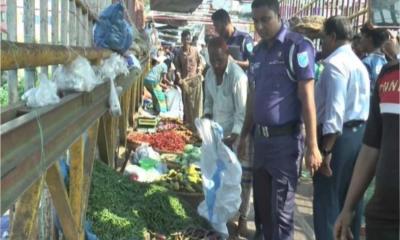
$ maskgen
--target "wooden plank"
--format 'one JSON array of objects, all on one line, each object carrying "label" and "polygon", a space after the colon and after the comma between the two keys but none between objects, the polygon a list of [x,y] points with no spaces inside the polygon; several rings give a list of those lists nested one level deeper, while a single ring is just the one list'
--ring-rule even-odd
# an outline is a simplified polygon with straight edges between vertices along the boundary
[{"label": "wooden plank", "polygon": [[111,56],[112,51],[105,49],[94,48],[72,47],[57,45],[49,45],[29,43],[20,43],[5,41],[1,41],[1,52],[0,59],[1,61],[0,70],[7,70],[26,67],[47,66],[45,65],[63,64],[68,63],[75,59],[79,55],[83,56],[89,60],[98,60]]},{"label": "wooden plank", "polygon": [[[16,41],[17,39],[17,12],[16,1],[14,0],[7,0],[7,24],[8,40],[11,41]],[[16,70],[10,70],[12,71],[8,71],[8,80],[7,78],[8,86],[8,98],[9,104],[11,104],[15,103],[19,100],[18,87],[18,75]]]},{"label": "wooden plank", "polygon": [[61,2],[61,10],[62,8],[61,15],[61,22],[63,27],[61,27],[61,31],[60,36],[61,40],[61,44],[65,46],[68,45],[69,21],[69,5],[70,1],[64,0],[62,1]]},{"label": "wooden plank", "polygon": [[[82,213],[83,187],[84,163],[84,148],[83,137],[81,136],[73,143],[70,149],[71,156],[70,173],[70,180],[69,193],[72,213],[79,232],[82,233],[83,229],[82,222]],[[81,238],[83,235],[81,233]]]},{"label": "wooden plank", "polygon": [[[51,5],[51,40],[52,44],[58,45],[60,44],[59,24],[59,0],[52,0]],[[52,68],[52,72],[54,72],[57,66],[58,65],[54,65]]]},{"label": "wooden plank", "polygon": [[89,47],[90,45],[90,40],[92,32],[89,28],[89,18],[88,14],[84,14],[83,17],[84,32],[84,36],[83,43],[85,47]]},{"label": "wooden plank", "polygon": [[[33,43],[35,40],[35,0],[24,0],[24,38],[25,42],[29,43]],[[26,69],[25,72],[25,85],[24,87],[25,91],[29,89],[34,87],[35,81],[36,70],[31,68],[32,69]]]},{"label": "wooden plank", "polygon": [[108,112],[102,116],[100,120],[99,135],[98,142],[99,152],[101,160],[113,168],[116,166],[114,161],[115,157],[116,141],[116,133],[118,130],[118,118],[112,117]]},{"label": "wooden plank", "polygon": [[129,113],[131,102],[131,88],[129,88],[124,94],[122,97],[121,106],[122,113],[119,119],[119,135],[120,139],[119,140],[121,144],[123,144],[124,147],[126,147],[126,138],[128,126],[128,121]]},{"label": "wooden plank", "polygon": [[32,239],[33,237],[35,221],[37,218],[38,208],[42,189],[44,184],[43,178],[39,178],[25,193],[21,195],[21,196],[17,202],[15,212],[13,218],[14,218],[10,234],[10,240],[28,239]]},{"label": "wooden plank", "polygon": [[82,9],[77,7],[76,10],[77,17],[76,26],[77,40],[77,46],[83,46],[83,42],[84,36],[83,38],[84,33],[83,24],[83,16]]},{"label": "wooden plank", "polygon": [[78,26],[76,25],[77,19],[77,14],[75,2],[74,0],[70,0],[69,8],[70,6],[69,15],[69,45],[72,46],[77,46],[77,33],[76,35],[77,30],[76,27]]},{"label": "wooden plank", "polygon": [[53,202],[63,230],[63,234],[67,240],[73,240],[80,239],[80,233],[76,225],[68,199],[68,197],[61,173],[59,168],[58,163],[54,163],[47,171],[46,176],[46,182],[49,188]]},{"label": "wooden plank", "polygon": [[[40,0],[40,43],[44,43],[44,44],[48,43],[48,0]],[[48,76],[48,67],[46,66],[41,68],[41,72]]]},{"label": "wooden plank", "polygon": [[99,127],[99,120],[96,120],[92,126],[93,127],[90,127],[88,131],[88,135],[85,142],[85,157],[84,168],[83,195],[82,218],[80,219],[85,220],[86,218],[86,214],[87,210],[90,191],[92,174],[93,170],[93,167],[95,159],[95,152],[97,144],[98,133]]}]

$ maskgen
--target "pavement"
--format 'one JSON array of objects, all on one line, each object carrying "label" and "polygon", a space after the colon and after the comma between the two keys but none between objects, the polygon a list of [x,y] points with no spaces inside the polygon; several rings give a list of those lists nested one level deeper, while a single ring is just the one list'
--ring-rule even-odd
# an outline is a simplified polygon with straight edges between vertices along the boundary
[{"label": "pavement", "polygon": [[[295,216],[294,221],[295,221],[295,225],[294,240],[315,240],[313,228],[313,219],[312,198],[313,194],[312,189],[312,182],[310,178],[301,178],[298,185],[297,189],[295,202],[296,202]],[[254,214],[254,210],[252,207],[249,214],[248,231],[246,235],[242,239],[252,239],[255,233]],[[230,232],[233,232],[234,226],[232,224],[228,225]],[[232,237],[229,239],[234,240],[239,238]]]}]

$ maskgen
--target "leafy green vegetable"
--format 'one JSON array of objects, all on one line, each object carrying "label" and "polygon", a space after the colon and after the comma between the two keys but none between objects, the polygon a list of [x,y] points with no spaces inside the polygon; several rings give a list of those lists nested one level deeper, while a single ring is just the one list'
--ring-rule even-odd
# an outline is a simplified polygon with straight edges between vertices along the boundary
[{"label": "leafy green vegetable", "polygon": [[87,217],[93,224],[94,233],[102,240],[113,239],[144,239],[145,234],[150,231],[163,234],[168,236],[175,232],[183,230],[190,226],[205,226],[205,222],[189,207],[183,203],[165,188],[160,186],[133,182],[126,177],[120,175],[100,161],[96,161],[93,173],[91,192],[89,198],[89,205]]}]

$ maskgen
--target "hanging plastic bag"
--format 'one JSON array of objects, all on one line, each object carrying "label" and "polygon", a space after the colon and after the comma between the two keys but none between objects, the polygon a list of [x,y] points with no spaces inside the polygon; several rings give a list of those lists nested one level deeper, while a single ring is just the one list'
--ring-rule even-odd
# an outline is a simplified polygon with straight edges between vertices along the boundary
[{"label": "hanging plastic bag", "polygon": [[111,5],[104,10],[101,14],[98,21],[96,23],[94,29],[94,39],[95,45],[99,47],[111,49],[120,53],[125,53],[132,44],[134,38],[132,26],[124,19],[124,8],[121,3],[117,3]]},{"label": "hanging plastic bag", "polygon": [[56,69],[53,75],[53,80],[56,84],[59,90],[68,90],[82,92],[88,92],[94,89],[94,87],[101,83],[101,82],[96,76],[88,60],[80,56],[78,56],[74,61],[69,64],[60,66]]},{"label": "hanging plastic bag", "polygon": [[235,154],[223,142],[223,129],[219,124],[208,119],[196,119],[195,124],[202,140],[202,145],[201,150],[202,154],[200,164],[202,174],[203,188],[205,199],[198,207],[198,213],[209,221],[214,229],[226,237],[228,236],[228,230],[226,224],[238,211],[241,203],[241,177],[242,173],[241,166]]},{"label": "hanging plastic bag", "polygon": [[110,110],[110,114],[113,116],[120,116],[122,112],[121,113],[121,108],[117,91],[115,85],[114,80],[111,80],[110,78],[110,93],[109,100]]},{"label": "hanging plastic bag", "polygon": [[139,70],[143,69],[141,68],[141,64],[140,62],[136,57],[134,54],[130,53],[130,54],[127,55],[129,56],[126,56],[127,61],[128,69],[135,68],[139,69]]},{"label": "hanging plastic bag", "polygon": [[58,95],[57,94],[57,87],[55,83],[48,80],[46,75],[40,72],[39,77],[40,82],[38,87],[33,88],[24,93],[21,100],[26,101],[27,107],[40,107],[49,105],[59,103],[60,99]]},{"label": "hanging plastic bag", "polygon": [[96,69],[98,78],[102,81],[106,79],[114,80],[117,76],[121,74],[125,75],[129,74],[128,65],[125,59],[118,54],[114,52],[111,56],[103,61],[102,62],[99,68],[97,70]]}]

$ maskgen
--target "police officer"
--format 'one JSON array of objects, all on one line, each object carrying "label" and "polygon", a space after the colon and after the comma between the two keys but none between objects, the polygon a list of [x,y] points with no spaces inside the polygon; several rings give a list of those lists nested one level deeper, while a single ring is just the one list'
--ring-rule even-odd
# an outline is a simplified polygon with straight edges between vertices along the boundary
[{"label": "police officer", "polygon": [[240,31],[235,28],[231,22],[230,16],[229,16],[228,12],[223,9],[220,9],[212,14],[213,25],[219,36],[223,37],[229,48],[231,55],[236,61],[236,63],[240,66],[245,70],[248,68],[249,64],[248,60],[252,53],[253,49],[253,41],[251,36],[247,33]]},{"label": "police officer", "polygon": [[[254,136],[254,147],[253,184],[255,203],[255,208],[260,219],[264,240],[286,240],[293,239],[293,219],[295,203],[295,193],[303,151],[304,140],[300,128],[303,118],[307,134],[306,142],[307,150],[305,154],[307,166],[312,173],[318,169],[321,163],[321,155],[318,149],[316,130],[316,112],[314,98],[314,49],[311,43],[305,40],[302,35],[289,31],[283,23],[280,17],[278,0],[254,0],[252,4],[252,14],[256,30],[263,40],[254,49],[250,62],[249,73],[249,81],[253,83],[247,101],[247,113],[239,144],[239,158],[244,154],[246,137],[253,132]],[[287,73],[290,67],[294,73],[292,77]]]}]

